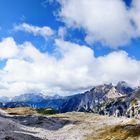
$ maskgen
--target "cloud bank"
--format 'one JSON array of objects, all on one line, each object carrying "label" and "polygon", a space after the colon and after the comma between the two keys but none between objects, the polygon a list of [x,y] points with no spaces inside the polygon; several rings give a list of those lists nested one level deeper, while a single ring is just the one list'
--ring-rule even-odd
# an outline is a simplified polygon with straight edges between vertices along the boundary
[{"label": "cloud bank", "polygon": [[13,37],[7,37],[0,41],[0,61],[4,61],[5,65],[0,70],[0,95],[12,96],[24,93],[35,92],[40,92],[46,94],[56,94],[67,95],[83,91],[88,89],[95,85],[106,83],[113,83],[115,84],[119,81],[125,81],[134,86],[139,86],[140,82],[140,61],[130,57],[125,51],[118,51],[116,50],[104,56],[95,57],[94,50],[85,45],[81,45],[68,41],[64,40],[67,33],[67,28],[75,29],[76,28],[84,29],[86,34],[85,41],[90,44],[94,44],[96,41],[107,47],[116,48],[127,45],[133,39],[140,37],[140,0],[133,0],[129,8],[126,6],[123,0],[57,0],[60,4],[59,19],[67,25],[61,28],[60,26],[56,34],[49,26],[39,27],[24,23],[20,24],[14,27],[14,30],[18,31],[22,31],[33,34],[35,36],[40,36],[46,39],[54,34],[54,44],[56,47],[53,53],[45,52],[41,52],[30,42],[24,42],[21,44],[17,44]]},{"label": "cloud bank", "polygon": [[64,22],[66,23],[67,27],[78,28],[82,28],[86,31],[86,36],[85,40],[90,44],[97,42],[103,43],[102,44],[112,48],[116,48],[127,44],[134,38],[140,37],[140,1],[138,0],[133,0],[131,5],[130,7],[126,6],[123,0],[71,0],[58,0],[61,6],[59,13],[59,15],[63,21]]},{"label": "cloud bank", "polygon": [[58,93],[62,95],[66,95],[78,92],[91,88],[94,85],[111,82],[116,83],[121,80],[124,80],[130,84],[134,86],[139,85],[140,77],[139,75],[140,71],[140,61],[137,61],[129,57],[127,53],[123,51],[119,51],[113,52],[105,56],[97,57],[94,56],[94,51],[90,48],[86,46],[81,46],[77,44],[70,42],[65,41],[61,39],[56,39],[55,42],[57,54],[59,53],[61,57],[57,59],[54,54],[44,53],[41,52],[37,49],[29,42],[25,42],[22,44],[17,44],[13,38],[9,37],[4,39],[0,43],[0,60],[6,59],[6,63],[4,67],[0,71],[0,95],[14,96],[22,93],[33,92],[41,92],[47,94],[54,94]]}]

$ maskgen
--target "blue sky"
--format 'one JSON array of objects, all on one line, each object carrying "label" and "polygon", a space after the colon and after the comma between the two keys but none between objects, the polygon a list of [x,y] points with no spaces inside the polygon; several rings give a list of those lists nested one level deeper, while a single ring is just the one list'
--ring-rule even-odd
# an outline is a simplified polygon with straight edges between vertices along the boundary
[{"label": "blue sky", "polygon": [[[20,43],[25,41],[26,40],[32,41],[35,45],[37,47],[42,51],[52,51],[53,48],[51,43],[48,48],[48,42],[47,42],[43,39],[39,37],[36,40],[36,37],[35,37],[30,34],[25,34],[22,32],[16,32],[12,31],[14,25],[19,24],[23,22],[37,26],[48,26],[57,31],[60,26],[65,26],[65,25],[62,21],[58,20],[58,18],[54,13],[58,11],[60,9],[60,5],[58,3],[54,2],[53,4],[49,4],[49,1],[41,0],[12,0],[14,1],[8,0],[1,0],[0,3],[0,25],[1,29],[0,36],[1,39],[5,37],[12,36],[13,36],[16,41]],[[127,51],[126,52],[132,57],[134,57],[138,60],[140,60],[140,49],[139,45],[140,43],[140,39],[135,39],[129,44],[125,45],[126,47],[120,49]],[[107,54],[115,49],[111,49],[98,43],[93,45],[93,44],[88,46],[92,48],[94,47],[96,57],[97,56],[101,56]],[[81,44],[87,44],[83,40],[84,35],[84,31],[74,30],[74,31],[69,29],[71,33],[70,37],[66,37],[67,40],[70,40],[75,41],[77,38]],[[124,0],[124,1],[128,7],[129,6],[131,2],[131,0]],[[44,47],[39,47],[42,46]]]},{"label": "blue sky", "polygon": [[[79,2],[79,0],[10,0],[0,0],[0,69],[0,91],[7,93],[11,96],[14,94],[12,90],[15,85],[14,84],[20,85],[24,83],[24,87],[21,86],[21,90],[17,90],[15,94],[18,94],[24,92],[40,92],[69,94],[88,89],[93,85],[100,84],[107,82],[111,82],[116,83],[121,80],[125,80],[132,85],[138,86],[140,78],[133,74],[139,74],[140,55],[140,25],[138,16],[140,13],[140,4],[138,0],[98,0],[100,1],[94,0],[93,1],[87,0],[84,4],[84,1]],[[43,78],[46,76],[47,82],[42,78],[40,78],[38,84],[34,80],[34,74],[29,80],[22,78],[29,72],[27,72],[32,65],[34,68],[32,72],[40,70]],[[72,80],[65,82],[65,80],[71,78],[71,73],[72,69],[79,73],[78,77],[74,76]],[[21,65],[27,69],[22,72],[26,74],[21,76],[22,69],[18,68]],[[25,48],[30,48],[32,51],[25,54]],[[52,76],[56,74],[60,79],[54,80]],[[46,32],[43,27],[46,27],[47,32],[54,32],[46,34]],[[20,71],[14,71],[13,65]],[[120,71],[118,67],[122,67],[122,74]],[[44,66],[41,61],[42,56],[43,58]],[[126,72],[129,67],[130,70],[127,74]],[[105,64],[111,66],[106,68]],[[53,72],[55,68],[58,73]],[[15,72],[17,75],[12,78]],[[72,58],[76,58],[74,63]],[[27,63],[27,65],[22,65],[23,63]],[[58,66],[60,62],[60,70]],[[74,82],[76,86],[72,86]],[[83,60],[83,63],[78,61]],[[24,54],[23,57],[19,55]],[[101,76],[100,80],[97,78]],[[79,58],[76,57],[80,54]],[[29,42],[26,45],[25,42]],[[84,50],[86,54],[83,54]],[[35,63],[29,63],[33,61]],[[111,76],[107,76],[111,73]],[[86,85],[83,81],[87,83]],[[47,83],[46,87],[45,81]],[[131,84],[135,82],[135,84]]]},{"label": "blue sky", "polygon": [[47,5],[47,7],[44,7],[43,4],[44,1],[42,0],[20,0],[22,1],[16,0],[12,1],[8,0],[2,0],[0,4],[0,15],[1,23],[0,21],[1,31],[0,36],[1,38],[9,36],[13,36],[17,42],[21,43],[22,42],[26,40],[31,40],[38,48],[43,45],[43,46],[47,43],[41,38],[37,38],[37,39],[32,36],[27,34],[23,34],[23,32],[14,32],[10,30],[12,30],[14,25],[24,22],[37,26],[49,26],[55,30],[57,30],[59,26],[61,26],[62,23],[58,22],[53,14],[54,7],[50,5]]}]

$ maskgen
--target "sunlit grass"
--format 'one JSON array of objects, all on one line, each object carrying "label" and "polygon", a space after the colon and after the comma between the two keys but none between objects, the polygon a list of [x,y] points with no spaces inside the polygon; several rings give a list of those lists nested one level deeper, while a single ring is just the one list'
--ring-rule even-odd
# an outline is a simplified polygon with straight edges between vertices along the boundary
[{"label": "sunlit grass", "polygon": [[90,135],[88,138],[88,140],[138,140],[138,138],[140,135],[140,124],[133,124],[133,121],[132,124],[119,125],[113,126],[106,126],[100,130],[101,132],[95,136]]},{"label": "sunlit grass", "polygon": [[56,111],[50,108],[37,109],[28,107],[15,107],[17,108],[12,108],[2,109],[5,111],[10,115],[28,115],[39,114],[46,115],[49,114],[47,115],[51,114],[55,114],[56,112]]},{"label": "sunlit grass", "polygon": [[18,107],[14,108],[10,108],[4,109],[8,114],[13,115],[32,115],[37,113],[35,109],[34,108],[26,107]]}]

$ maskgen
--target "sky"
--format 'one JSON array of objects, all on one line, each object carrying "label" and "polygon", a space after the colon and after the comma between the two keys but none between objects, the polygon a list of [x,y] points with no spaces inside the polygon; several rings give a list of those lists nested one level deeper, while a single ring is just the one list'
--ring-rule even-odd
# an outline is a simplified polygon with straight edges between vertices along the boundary
[{"label": "sky", "polygon": [[42,93],[46,95],[52,95],[56,94],[65,95],[70,95],[88,90],[96,85],[107,83],[111,83],[116,84],[120,81],[125,81],[130,85],[135,87],[140,85],[140,0],[60,0],[0,0],[0,96],[13,96],[28,93]]}]

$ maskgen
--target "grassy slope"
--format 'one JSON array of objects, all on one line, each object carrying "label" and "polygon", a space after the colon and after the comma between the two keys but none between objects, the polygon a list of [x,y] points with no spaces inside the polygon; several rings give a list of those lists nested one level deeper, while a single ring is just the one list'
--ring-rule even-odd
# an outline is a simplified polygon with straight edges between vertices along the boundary
[{"label": "grassy slope", "polygon": [[117,124],[119,125],[110,126],[106,126],[100,130],[102,132],[99,132],[96,136],[91,134],[92,135],[88,136],[88,140],[140,140],[138,139],[140,136],[140,126],[139,124],[135,124],[130,123],[122,125]]},{"label": "grassy slope", "polygon": [[55,114],[56,113],[55,110],[54,110],[50,108],[42,109],[38,109],[27,107],[19,107],[15,108],[11,108],[3,109],[5,111],[9,114],[12,115],[31,115],[40,114],[44,115],[51,114]]}]

